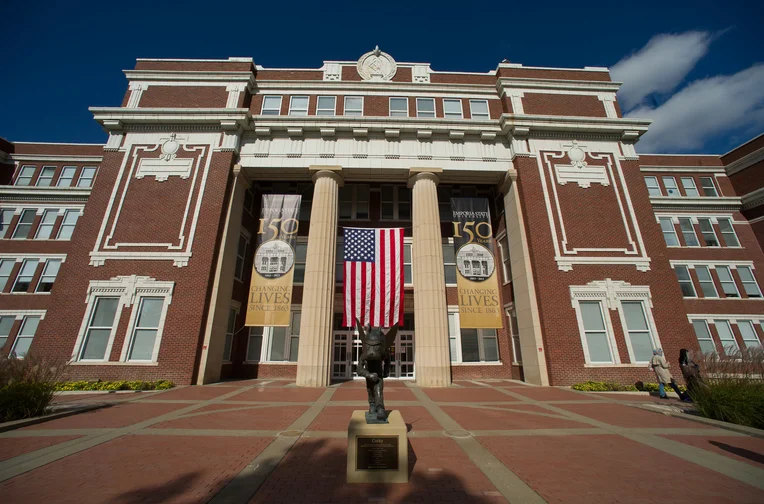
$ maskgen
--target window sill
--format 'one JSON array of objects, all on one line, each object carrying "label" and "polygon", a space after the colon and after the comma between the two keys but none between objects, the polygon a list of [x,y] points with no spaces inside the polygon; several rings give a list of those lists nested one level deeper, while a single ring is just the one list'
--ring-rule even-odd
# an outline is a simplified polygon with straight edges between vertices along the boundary
[{"label": "window sill", "polygon": [[0,295],[18,295],[22,296],[27,295],[51,295],[51,292],[10,292],[4,293],[6,292],[2,292]]},{"label": "window sill", "polygon": [[69,365],[78,366],[101,366],[105,365],[110,366],[157,366],[160,364],[157,362],[143,362],[133,361],[129,362],[101,361],[77,361],[73,362],[70,362]]},{"label": "window sill", "polygon": [[500,361],[494,361],[490,362],[451,362],[451,366],[502,366],[504,362]]},{"label": "window sill", "polygon": [[262,365],[275,365],[279,366],[284,365],[289,365],[296,366],[298,362],[284,361],[244,361],[243,364],[247,364],[251,365],[255,364]]},{"label": "window sill", "polygon": [[584,365],[585,368],[647,368],[649,362],[645,362],[643,363],[628,363],[614,364],[610,363],[598,364],[593,364],[589,363]]}]

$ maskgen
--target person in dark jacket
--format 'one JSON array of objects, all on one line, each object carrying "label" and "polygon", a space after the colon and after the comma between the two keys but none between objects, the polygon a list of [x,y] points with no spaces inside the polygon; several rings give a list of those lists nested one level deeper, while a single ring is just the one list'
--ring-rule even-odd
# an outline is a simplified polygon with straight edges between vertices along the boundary
[{"label": "person in dark jacket", "polygon": [[680,350],[679,359],[679,363],[687,388],[687,395],[691,397],[694,395],[699,388],[701,383],[701,379],[699,369],[699,365],[690,358],[688,350],[684,348]]}]

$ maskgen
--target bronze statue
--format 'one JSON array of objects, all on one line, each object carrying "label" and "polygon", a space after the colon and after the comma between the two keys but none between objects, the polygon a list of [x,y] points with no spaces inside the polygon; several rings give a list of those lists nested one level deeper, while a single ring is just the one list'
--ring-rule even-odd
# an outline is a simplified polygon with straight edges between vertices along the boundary
[{"label": "bronze statue", "polygon": [[391,356],[388,349],[394,344],[397,333],[399,327],[395,326],[384,336],[380,327],[372,328],[366,331],[358,319],[356,319],[357,327],[362,344],[362,351],[358,358],[357,374],[365,378],[368,393],[369,411],[366,415],[366,423],[387,423],[387,412],[384,405],[383,388],[383,378],[389,377]]}]

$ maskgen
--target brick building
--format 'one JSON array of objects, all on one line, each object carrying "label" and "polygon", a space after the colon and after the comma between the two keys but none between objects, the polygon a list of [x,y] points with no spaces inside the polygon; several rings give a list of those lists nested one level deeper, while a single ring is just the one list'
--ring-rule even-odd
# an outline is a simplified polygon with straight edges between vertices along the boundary
[{"label": "brick building", "polygon": [[[179,384],[204,383],[235,377],[286,377],[308,386],[351,377],[359,343],[353,330],[341,327],[342,227],[404,227],[405,317],[396,344],[394,377],[415,378],[425,385],[446,385],[454,378],[514,377],[538,384],[565,385],[588,379],[628,381],[651,379],[646,365],[653,347],[662,347],[673,361],[681,348],[722,352],[759,345],[764,335],[764,301],[760,285],[764,268],[764,135],[724,155],[637,155],[634,147],[650,121],[622,117],[615,95],[619,87],[605,68],[566,69],[529,67],[504,62],[488,73],[438,72],[425,63],[401,63],[377,49],[354,61],[330,61],[318,69],[265,69],[246,57],[223,60],[140,60],[126,74],[129,86],[121,106],[90,110],[109,135],[106,145],[0,142],[0,352],[22,355],[29,349],[70,357],[73,379],[170,379]],[[290,327],[244,327],[244,321],[262,194],[302,194]],[[450,196],[481,196],[490,201],[504,314],[501,330],[459,328]]]}]

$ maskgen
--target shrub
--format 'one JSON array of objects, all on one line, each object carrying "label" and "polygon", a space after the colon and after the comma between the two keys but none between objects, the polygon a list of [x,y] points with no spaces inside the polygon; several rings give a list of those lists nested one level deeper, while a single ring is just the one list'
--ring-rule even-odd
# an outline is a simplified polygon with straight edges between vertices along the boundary
[{"label": "shrub", "polygon": [[700,365],[702,381],[700,386],[690,393],[701,415],[709,418],[757,428],[764,428],[764,350],[752,348],[741,351],[727,350],[724,356],[713,353],[698,356],[695,361]]},{"label": "shrub", "polygon": [[575,384],[571,387],[575,390],[584,391],[595,391],[599,392],[606,391],[634,391],[638,389],[632,385],[623,385],[612,382],[604,382],[589,381],[581,383]]},{"label": "shrub", "polygon": [[56,390],[56,383],[60,381],[66,370],[67,365],[64,359],[39,356],[30,352],[23,358],[18,358],[14,356],[0,357],[0,421],[5,422],[42,415],[54,397]]},{"label": "shrub", "polygon": [[107,391],[130,390],[165,390],[174,387],[174,383],[168,380],[148,381],[102,381],[77,381],[56,383],[56,391]]}]

